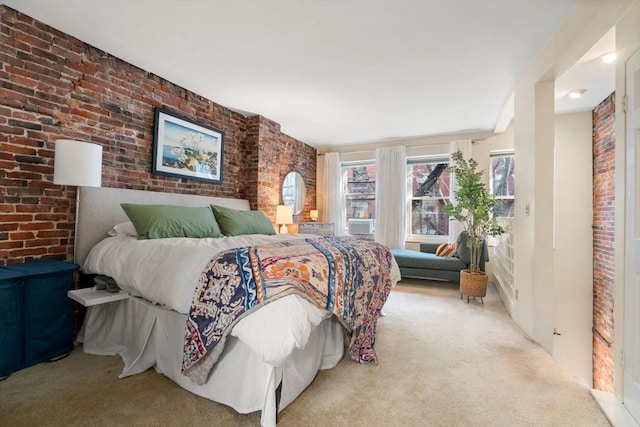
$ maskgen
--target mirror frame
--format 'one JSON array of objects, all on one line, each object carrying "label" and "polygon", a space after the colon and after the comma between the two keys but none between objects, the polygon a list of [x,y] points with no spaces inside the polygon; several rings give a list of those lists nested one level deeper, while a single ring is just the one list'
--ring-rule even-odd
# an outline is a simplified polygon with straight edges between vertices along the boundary
[{"label": "mirror frame", "polygon": [[[306,203],[306,187],[302,175],[294,170],[287,173],[282,183],[281,188],[282,201],[284,205],[293,205],[293,215],[300,215]],[[294,182],[287,182],[292,181]]]}]

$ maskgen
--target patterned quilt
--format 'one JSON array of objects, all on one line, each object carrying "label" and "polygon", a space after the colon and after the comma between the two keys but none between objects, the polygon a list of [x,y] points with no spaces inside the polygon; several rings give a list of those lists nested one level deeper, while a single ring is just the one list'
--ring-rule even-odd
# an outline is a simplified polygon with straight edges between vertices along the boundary
[{"label": "patterned quilt", "polygon": [[372,241],[349,238],[318,237],[234,249],[222,252],[213,257],[203,271],[195,291],[187,323],[182,370],[184,374],[197,384],[204,384],[223,350],[225,338],[238,321],[267,302],[292,293],[299,294],[318,306],[332,312],[351,334],[349,351],[352,358],[361,364],[377,360],[374,348],[376,323],[380,312],[389,294],[392,284],[390,272],[392,257],[387,247]]}]

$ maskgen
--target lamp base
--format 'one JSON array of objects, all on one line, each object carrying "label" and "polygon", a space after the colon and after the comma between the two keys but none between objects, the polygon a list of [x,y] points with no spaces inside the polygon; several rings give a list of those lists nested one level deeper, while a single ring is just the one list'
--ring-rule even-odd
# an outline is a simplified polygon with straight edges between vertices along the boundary
[{"label": "lamp base", "polygon": [[288,229],[286,225],[284,224],[282,225],[281,226],[279,232],[281,234],[286,234],[288,233]]}]

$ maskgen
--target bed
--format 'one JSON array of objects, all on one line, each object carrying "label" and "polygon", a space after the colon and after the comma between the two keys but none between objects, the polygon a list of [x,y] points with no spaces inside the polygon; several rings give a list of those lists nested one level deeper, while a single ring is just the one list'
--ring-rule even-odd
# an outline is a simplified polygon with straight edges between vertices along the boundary
[{"label": "bed", "polygon": [[[83,273],[111,276],[132,296],[120,301],[88,307],[78,339],[87,353],[102,355],[120,355],[125,365],[120,377],[133,375],[153,367],[190,392],[229,406],[241,413],[261,411],[261,425],[274,426],[279,412],[292,402],[312,381],[318,370],[332,368],[343,358],[345,347],[344,323],[329,311],[318,307],[299,293],[286,294],[238,317],[230,328],[205,374],[187,376],[185,333],[194,313],[194,289],[204,283],[203,268],[216,256],[247,247],[270,247],[300,245],[318,236],[253,234],[212,238],[176,238],[139,240],[128,224],[130,219],[121,207],[122,203],[147,205],[158,204],[197,207],[214,205],[232,210],[249,211],[249,204],[246,200],[106,188],[82,188],[79,197],[76,250],[76,260],[82,267]],[[400,277],[398,267],[391,256],[390,275],[393,285]]]}]

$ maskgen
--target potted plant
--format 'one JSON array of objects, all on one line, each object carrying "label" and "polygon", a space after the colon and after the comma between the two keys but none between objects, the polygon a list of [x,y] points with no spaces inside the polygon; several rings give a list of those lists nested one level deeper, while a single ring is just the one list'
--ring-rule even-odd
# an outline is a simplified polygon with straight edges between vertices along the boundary
[{"label": "potted plant", "polygon": [[473,159],[465,160],[461,152],[457,150],[452,156],[453,164],[447,168],[456,176],[457,188],[454,192],[456,203],[449,203],[445,205],[444,210],[448,215],[463,224],[467,233],[467,240],[466,244],[470,252],[469,270],[462,270],[460,274],[460,291],[462,295],[481,297],[486,296],[487,274],[479,269],[480,263],[483,252],[483,243],[487,236],[497,236],[505,232],[492,215],[496,204],[495,198],[490,193],[482,180],[483,170],[477,171],[477,162]]}]

